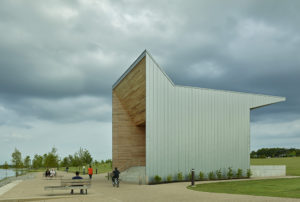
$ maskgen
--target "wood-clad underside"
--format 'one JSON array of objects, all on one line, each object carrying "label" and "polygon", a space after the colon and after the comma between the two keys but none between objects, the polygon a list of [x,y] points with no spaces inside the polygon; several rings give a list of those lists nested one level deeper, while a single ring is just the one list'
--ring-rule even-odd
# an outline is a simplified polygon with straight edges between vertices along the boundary
[{"label": "wood-clad underside", "polygon": [[124,107],[127,111],[132,120],[135,124],[136,125],[145,125],[145,100],[146,88],[145,63],[145,59],[144,57],[132,70],[118,85],[114,90],[115,93]]},{"label": "wood-clad underside", "polygon": [[134,166],[145,166],[145,91],[145,57],[126,76],[113,90],[112,97],[113,104],[112,105],[113,111],[112,116],[113,152],[113,167],[118,167],[122,171]]}]

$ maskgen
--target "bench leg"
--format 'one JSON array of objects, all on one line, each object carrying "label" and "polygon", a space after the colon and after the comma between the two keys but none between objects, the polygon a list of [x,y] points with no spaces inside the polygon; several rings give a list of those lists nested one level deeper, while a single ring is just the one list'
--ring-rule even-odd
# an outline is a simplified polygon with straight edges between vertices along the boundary
[{"label": "bench leg", "polygon": [[86,196],[87,194],[87,188],[86,190]]}]

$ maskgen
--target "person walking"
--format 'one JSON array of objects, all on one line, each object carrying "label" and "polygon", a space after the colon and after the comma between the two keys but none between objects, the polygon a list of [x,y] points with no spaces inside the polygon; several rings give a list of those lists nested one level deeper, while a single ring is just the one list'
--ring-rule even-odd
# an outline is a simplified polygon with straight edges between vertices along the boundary
[{"label": "person walking", "polygon": [[91,179],[92,179],[93,171],[93,169],[91,165],[90,165],[88,169],[88,174],[90,178]]}]

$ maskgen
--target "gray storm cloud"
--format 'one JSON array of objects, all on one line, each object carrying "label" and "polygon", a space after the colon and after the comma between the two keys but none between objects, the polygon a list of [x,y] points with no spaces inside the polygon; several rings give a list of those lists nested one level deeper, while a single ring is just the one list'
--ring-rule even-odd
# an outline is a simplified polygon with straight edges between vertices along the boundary
[{"label": "gray storm cloud", "polygon": [[[0,137],[12,143],[9,147],[4,143],[0,143],[0,151],[12,151],[15,146],[32,155],[37,152],[29,149],[33,144],[42,144],[41,152],[46,152],[54,143],[50,141],[45,143],[43,138],[50,133],[41,132],[41,125],[45,131],[53,130],[53,139],[60,137],[63,142],[72,136],[75,145],[64,152],[74,151],[81,145],[92,147],[96,158],[109,158],[112,153],[107,145],[111,144],[111,133],[108,126],[111,120],[111,86],[144,49],[148,50],[176,84],[285,96],[286,102],[260,109],[251,112],[251,118],[254,126],[251,148],[258,148],[264,145],[273,146],[294,146],[299,144],[300,96],[298,88],[300,84],[300,41],[299,32],[300,26],[299,1],[141,1],[14,1],[2,0],[0,7]],[[289,142],[279,142],[280,134],[274,132],[270,134],[263,130],[263,124],[273,124],[281,128],[293,128],[293,130],[286,133],[288,137],[297,137]],[[83,123],[89,126],[90,130],[85,137],[98,140],[87,144],[81,141],[78,126]],[[10,158],[10,154],[1,152],[0,162]],[[102,152],[106,155],[97,153],[97,148],[108,148]],[[75,127],[64,127],[63,123],[69,125]],[[62,136],[60,130],[69,135]],[[286,127],[286,121],[293,126]],[[29,141],[32,136],[35,142]],[[286,131],[277,129],[282,133]]]}]

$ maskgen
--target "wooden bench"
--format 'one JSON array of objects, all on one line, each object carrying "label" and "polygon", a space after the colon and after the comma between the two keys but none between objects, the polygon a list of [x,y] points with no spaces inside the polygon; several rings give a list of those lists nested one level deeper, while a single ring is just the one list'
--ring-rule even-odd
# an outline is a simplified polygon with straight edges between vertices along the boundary
[{"label": "wooden bench", "polygon": [[44,173],[43,176],[44,178],[42,179],[49,180],[60,180],[65,176],[63,175],[56,175],[52,177],[48,176],[46,177]]},{"label": "wooden bench", "polygon": [[61,185],[59,186],[45,186],[44,189],[47,190],[65,190],[78,189],[82,190],[81,189],[85,190],[86,195],[87,193],[87,189],[91,187],[91,180],[87,179],[61,179]]}]

